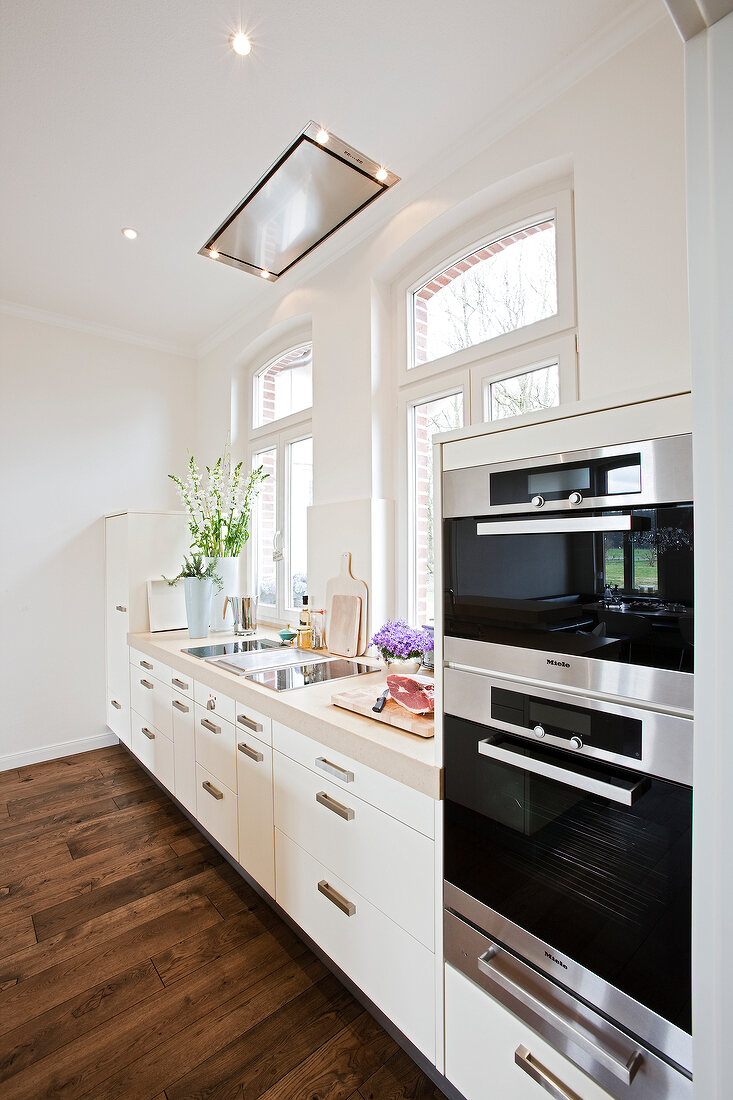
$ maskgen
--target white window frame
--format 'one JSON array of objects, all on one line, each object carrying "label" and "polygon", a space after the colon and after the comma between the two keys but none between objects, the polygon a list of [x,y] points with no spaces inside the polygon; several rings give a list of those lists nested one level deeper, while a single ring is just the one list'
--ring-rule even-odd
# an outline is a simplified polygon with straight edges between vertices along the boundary
[{"label": "white window frame", "polygon": [[[441,374],[449,370],[464,368],[479,360],[575,327],[576,317],[575,269],[572,192],[569,188],[540,195],[533,201],[507,208],[479,220],[475,219],[464,229],[463,244],[448,252],[445,243],[430,250],[419,278],[410,283],[398,298],[398,323],[401,330],[400,385],[407,385],[416,379]],[[550,217],[554,217],[555,227],[558,310],[552,316],[481,342],[424,364],[414,364],[413,295],[439,273],[489,243]]]},{"label": "white window frame", "polygon": [[249,437],[251,441],[265,437],[282,430],[287,430],[295,426],[312,420],[312,404],[306,408],[257,427],[253,427],[255,412],[255,393],[258,376],[262,375],[276,362],[298,348],[310,343],[312,349],[312,339],[309,335],[302,339],[294,341],[289,341],[288,345],[269,357],[263,365],[259,365],[251,369],[249,380],[249,403],[250,407],[249,426]]},{"label": "white window frame", "polygon": [[412,426],[413,409],[424,403],[461,393],[463,397],[464,427],[471,424],[472,398],[469,371],[451,372],[441,379],[429,378],[400,391],[398,398],[399,432],[398,493],[398,518],[397,527],[398,547],[406,548],[406,566],[398,569],[398,606],[406,610],[407,621],[415,625],[423,625],[415,623],[416,607],[416,578],[411,564],[416,561],[416,554],[413,504],[416,490],[416,478]]},{"label": "white window frame", "polygon": [[[399,612],[416,626],[416,551],[412,504],[415,492],[414,448],[410,430],[413,406],[463,392],[464,427],[493,422],[484,420],[483,385],[523,374],[557,360],[559,367],[559,405],[548,409],[546,414],[579,398],[576,316],[575,259],[572,190],[568,187],[540,193],[525,201],[473,219],[461,232],[452,232],[450,245],[444,240],[422,255],[421,276],[408,284],[405,276],[395,285],[396,345],[400,366],[398,373],[399,456],[398,461],[398,567],[397,592]],[[424,364],[410,365],[413,360],[413,328],[412,295],[434,276],[467,255],[525,225],[534,224],[553,215],[555,222],[558,309],[555,315]],[[502,427],[521,420],[524,415],[500,420]],[[456,239],[463,241],[459,248],[453,245]]]},{"label": "white window frame", "polygon": [[[291,499],[290,465],[287,461],[288,449],[291,444],[313,437],[311,422],[301,420],[300,424],[256,436],[251,439],[249,455],[250,470],[254,468],[258,453],[274,448],[276,453],[276,499],[275,503],[276,531],[281,538],[283,557],[276,565],[276,604],[274,610],[268,605],[262,605],[260,620],[279,624],[292,623],[299,614],[299,610],[288,603],[290,568],[290,514],[289,503]],[[249,581],[252,592],[259,592],[257,543],[258,539],[256,512],[254,509],[251,539],[252,551],[249,557]],[[290,417],[275,423],[284,424]]]}]

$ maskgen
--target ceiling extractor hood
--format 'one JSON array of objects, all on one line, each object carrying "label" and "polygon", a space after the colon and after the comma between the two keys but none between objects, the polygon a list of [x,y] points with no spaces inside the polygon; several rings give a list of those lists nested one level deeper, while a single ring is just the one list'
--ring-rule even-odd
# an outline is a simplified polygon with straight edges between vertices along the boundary
[{"label": "ceiling extractor hood", "polygon": [[349,220],[399,181],[398,177],[311,121],[199,250],[200,254],[272,281],[276,280]]}]

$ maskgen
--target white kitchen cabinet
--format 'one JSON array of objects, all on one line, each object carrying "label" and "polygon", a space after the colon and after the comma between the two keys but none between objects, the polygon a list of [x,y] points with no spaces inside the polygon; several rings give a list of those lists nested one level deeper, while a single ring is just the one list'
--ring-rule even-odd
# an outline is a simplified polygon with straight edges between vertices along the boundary
[{"label": "white kitchen cabinet", "polygon": [[201,764],[196,763],[196,816],[198,821],[234,858],[238,858],[237,812],[237,796],[229,787],[205,769]]},{"label": "white kitchen cabinet", "polygon": [[173,793],[175,785],[174,772],[174,755],[173,742],[144,718],[132,711],[132,727],[131,748],[140,761],[163,785],[166,789]]},{"label": "white kitchen cabinet", "polygon": [[171,699],[171,710],[175,768],[175,796],[189,812],[196,815],[196,796],[194,706],[192,697],[172,690]]},{"label": "white kitchen cabinet", "polygon": [[435,1060],[435,955],[382,913],[370,902],[277,828],[275,832],[276,854],[277,901],[319,946],[434,1064]]},{"label": "white kitchen cabinet", "polygon": [[176,576],[191,542],[186,514],[170,512],[127,512],[105,517],[105,619],[106,641],[106,705],[108,726],[126,745],[131,745],[131,717],[129,654],[127,640],[128,631],[147,632],[149,628],[147,597],[147,580],[159,578],[163,574]]},{"label": "white kitchen cabinet", "polygon": [[238,840],[238,862],[274,899],[275,895],[275,866],[273,812],[273,754],[271,746],[261,741],[249,732],[243,733],[237,730]]},{"label": "white kitchen cabinet", "polygon": [[551,1095],[573,1097],[579,1100],[611,1100],[610,1095],[576,1066],[546,1042],[534,1031],[452,966],[445,965],[445,1075],[468,1100],[542,1100],[549,1091],[528,1073],[528,1069],[550,1084],[555,1081],[556,1091]]},{"label": "white kitchen cabinet", "polygon": [[210,711],[195,703],[195,728],[196,760],[214,776],[236,793],[237,787],[236,732],[232,723],[213,711]]},{"label": "white kitchen cabinet", "polygon": [[421,833],[331,782],[322,774],[310,770],[278,752],[275,767],[275,825],[367,898],[378,908],[432,951],[434,947],[434,842]]}]

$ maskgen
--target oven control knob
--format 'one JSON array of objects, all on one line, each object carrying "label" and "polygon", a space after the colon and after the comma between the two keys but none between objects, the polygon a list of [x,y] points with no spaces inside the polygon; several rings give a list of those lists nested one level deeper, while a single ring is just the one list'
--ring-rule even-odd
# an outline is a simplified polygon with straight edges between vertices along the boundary
[{"label": "oven control knob", "polygon": [[533,727],[534,734],[538,737],[541,738],[545,736],[545,731],[542,725],[538,724]]},{"label": "oven control knob", "polygon": [[583,744],[582,740],[579,736],[575,735],[570,738],[569,743],[571,748],[578,750],[582,748]]},{"label": "oven control knob", "polygon": [[572,505],[577,505],[581,503],[583,499],[582,494],[577,491],[572,491],[569,496],[569,503]]},{"label": "oven control knob", "polygon": [[534,507],[539,508],[543,506],[545,502],[544,497],[540,495],[536,495],[531,498],[531,503]]}]

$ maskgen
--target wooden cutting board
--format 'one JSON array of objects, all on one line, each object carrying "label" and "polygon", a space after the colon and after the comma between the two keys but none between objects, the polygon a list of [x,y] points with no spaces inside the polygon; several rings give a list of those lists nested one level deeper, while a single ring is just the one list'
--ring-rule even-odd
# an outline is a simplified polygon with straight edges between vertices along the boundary
[{"label": "wooden cutting board", "polygon": [[362,601],[360,596],[337,594],[332,597],[327,640],[328,649],[333,653],[349,657],[356,657],[358,649]]},{"label": "wooden cutting board", "polygon": [[331,630],[332,600],[335,595],[348,595],[358,597],[361,601],[361,612],[359,626],[358,647],[355,655],[362,655],[366,652],[368,637],[368,589],[366,583],[353,577],[351,570],[351,552],[344,552],[341,556],[341,566],[340,573],[326,582],[326,607],[327,613],[326,632],[328,649],[332,649],[331,640]]},{"label": "wooden cutting board", "polygon": [[331,697],[331,704],[425,738],[432,738],[434,734],[434,715],[415,715],[388,697],[383,710],[376,714],[372,709],[378,697],[386,687],[386,682],[367,690],[361,689],[339,692]]}]

